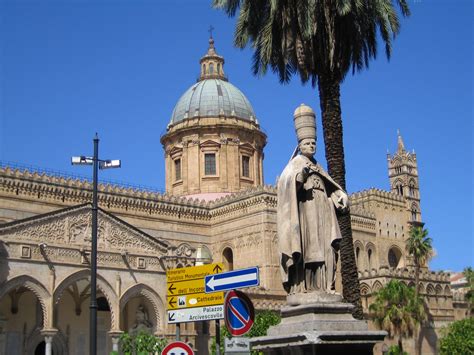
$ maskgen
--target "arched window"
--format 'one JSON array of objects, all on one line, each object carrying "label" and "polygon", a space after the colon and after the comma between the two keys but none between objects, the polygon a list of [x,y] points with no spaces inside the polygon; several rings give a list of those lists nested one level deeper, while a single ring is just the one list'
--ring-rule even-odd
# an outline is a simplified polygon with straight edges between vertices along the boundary
[{"label": "arched window", "polygon": [[401,185],[397,185],[398,194],[403,196],[403,186]]},{"label": "arched window", "polygon": [[369,269],[370,271],[373,267],[372,262],[373,264],[372,257],[372,249],[368,249],[367,256],[368,254],[368,263]]},{"label": "arched window", "polygon": [[205,75],[206,73],[206,66],[207,65],[203,64],[202,69],[203,74]]},{"label": "arched window", "polygon": [[410,180],[409,187],[409,196],[412,197],[416,197],[415,192],[415,184],[413,180],[411,182]]},{"label": "arched window", "polygon": [[214,67],[213,63],[210,63],[209,66],[209,74],[210,74],[212,75],[214,71]]},{"label": "arched window", "polygon": [[362,268],[361,267],[359,258],[360,252],[360,248],[358,247],[356,247],[356,264],[358,269]]},{"label": "arched window", "polygon": [[221,70],[221,65],[219,62],[217,65],[217,73],[220,74]]},{"label": "arched window", "polygon": [[396,268],[399,266],[401,257],[402,255],[400,249],[399,249],[395,247],[391,247],[388,253],[388,262],[390,267],[392,268]]},{"label": "arched window", "polygon": [[234,270],[233,269],[233,252],[231,248],[228,247],[223,250],[223,258],[224,268],[228,271]]},{"label": "arched window", "polygon": [[413,221],[417,221],[418,213],[417,207],[414,203],[411,208],[411,220]]}]

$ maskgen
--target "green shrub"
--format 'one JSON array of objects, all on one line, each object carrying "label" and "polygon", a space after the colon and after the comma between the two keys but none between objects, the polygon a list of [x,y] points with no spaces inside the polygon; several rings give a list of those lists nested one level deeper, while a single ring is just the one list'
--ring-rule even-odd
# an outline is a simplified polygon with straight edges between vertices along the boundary
[{"label": "green shrub", "polygon": [[122,354],[127,355],[146,355],[153,354],[156,352],[160,353],[167,344],[167,340],[145,332],[140,332],[135,335],[131,335],[127,333],[123,333],[120,338],[120,343]]},{"label": "green shrub", "polygon": [[474,317],[465,319],[453,322],[449,326],[442,329],[442,337],[440,340],[440,355],[457,355],[474,354]]}]

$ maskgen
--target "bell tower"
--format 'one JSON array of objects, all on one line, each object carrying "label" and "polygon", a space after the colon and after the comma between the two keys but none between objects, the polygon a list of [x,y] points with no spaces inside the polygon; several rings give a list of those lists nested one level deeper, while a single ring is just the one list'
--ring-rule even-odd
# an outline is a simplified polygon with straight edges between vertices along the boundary
[{"label": "bell tower", "polygon": [[387,155],[388,167],[388,172],[391,192],[405,197],[407,204],[407,209],[410,214],[410,222],[421,222],[420,194],[419,189],[419,182],[417,160],[415,151],[410,152],[406,150],[402,137],[399,131],[398,132],[397,150],[392,156],[389,152]]}]

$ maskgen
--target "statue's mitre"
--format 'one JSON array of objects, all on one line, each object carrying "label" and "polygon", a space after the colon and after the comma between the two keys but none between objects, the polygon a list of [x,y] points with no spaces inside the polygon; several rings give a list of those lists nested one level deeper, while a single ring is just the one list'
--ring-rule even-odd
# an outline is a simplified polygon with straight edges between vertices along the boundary
[{"label": "statue's mitre", "polygon": [[316,139],[316,131],[315,114],[311,107],[304,104],[299,105],[294,112],[294,122],[298,143],[307,138]]}]

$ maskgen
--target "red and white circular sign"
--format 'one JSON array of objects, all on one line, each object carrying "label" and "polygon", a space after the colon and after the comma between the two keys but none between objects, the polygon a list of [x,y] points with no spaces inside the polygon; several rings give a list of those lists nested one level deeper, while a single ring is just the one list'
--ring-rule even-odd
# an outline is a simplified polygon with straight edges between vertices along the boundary
[{"label": "red and white circular sign", "polygon": [[194,355],[194,352],[190,346],[185,343],[178,341],[177,341],[167,345],[163,350],[161,354],[164,355]]},{"label": "red and white circular sign", "polygon": [[255,314],[254,307],[249,297],[242,292],[237,290],[231,290],[226,294],[224,305],[225,323],[228,330],[233,336],[240,336],[248,332],[254,324]]}]

